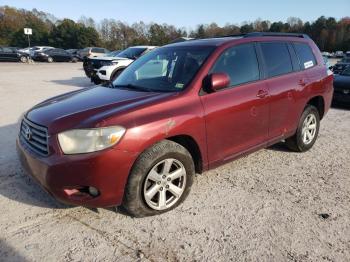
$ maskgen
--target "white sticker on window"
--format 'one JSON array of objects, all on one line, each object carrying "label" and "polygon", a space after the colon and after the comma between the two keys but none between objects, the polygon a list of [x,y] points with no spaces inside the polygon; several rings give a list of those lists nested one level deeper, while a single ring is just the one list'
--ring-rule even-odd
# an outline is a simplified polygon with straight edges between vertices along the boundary
[{"label": "white sticker on window", "polygon": [[313,61],[309,61],[304,63],[304,68],[306,69],[312,67],[313,67],[314,63],[313,65]]}]

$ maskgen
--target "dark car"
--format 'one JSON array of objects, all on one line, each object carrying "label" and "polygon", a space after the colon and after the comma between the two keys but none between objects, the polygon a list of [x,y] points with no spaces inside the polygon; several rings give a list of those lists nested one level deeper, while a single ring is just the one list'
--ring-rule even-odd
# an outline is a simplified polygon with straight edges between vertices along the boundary
[{"label": "dark car", "polygon": [[66,51],[72,55],[72,62],[74,62],[83,61],[79,55],[78,54],[78,53],[80,49],[67,49]]},{"label": "dark car", "polygon": [[[171,210],[180,204],[189,193],[195,174],[214,168],[246,154],[282,141],[293,151],[304,152],[312,148],[317,139],[321,120],[330,108],[333,92],[333,74],[329,73],[318,48],[308,36],[299,34],[251,33],[238,36],[196,40],[167,45],[153,50],[134,61],[109,85],[82,89],[49,99],[35,106],[25,113],[21,123],[17,144],[20,159],[25,169],[52,195],[65,203],[95,207],[108,207],[122,205],[131,214],[138,217],[158,214]],[[318,154],[316,150],[309,154]]]},{"label": "dark car", "polygon": [[73,58],[72,54],[71,54],[65,50],[57,48],[52,48],[54,49],[50,49],[38,52],[35,52],[32,58],[33,60],[38,61],[43,61],[51,63],[54,62],[69,62],[73,61],[74,58]]},{"label": "dark car", "polygon": [[350,67],[348,67],[348,68],[344,70],[339,74],[334,76],[334,91],[333,102],[336,104],[342,104],[350,106]]},{"label": "dark car", "polygon": [[338,74],[342,72],[347,68],[350,67],[350,57],[345,57],[340,60],[342,61],[340,61],[333,66],[333,70],[334,74]]},{"label": "dark car", "polygon": [[17,47],[0,47],[0,61],[6,61],[11,62],[16,61],[20,61],[24,63],[28,61],[30,55],[23,52],[20,52]]}]

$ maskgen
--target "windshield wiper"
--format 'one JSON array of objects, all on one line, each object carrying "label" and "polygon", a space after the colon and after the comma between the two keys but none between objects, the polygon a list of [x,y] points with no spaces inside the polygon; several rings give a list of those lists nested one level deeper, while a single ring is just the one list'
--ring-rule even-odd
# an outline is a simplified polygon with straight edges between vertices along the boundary
[{"label": "windshield wiper", "polygon": [[150,92],[154,92],[153,90],[145,87],[133,85],[134,84],[120,85],[115,85],[111,84],[112,88],[126,88],[132,90],[143,91]]}]

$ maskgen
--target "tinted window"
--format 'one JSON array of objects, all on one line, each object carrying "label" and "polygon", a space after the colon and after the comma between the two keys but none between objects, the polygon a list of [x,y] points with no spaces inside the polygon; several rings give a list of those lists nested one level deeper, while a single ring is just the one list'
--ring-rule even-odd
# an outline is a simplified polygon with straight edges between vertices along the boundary
[{"label": "tinted window", "polygon": [[145,53],[146,49],[147,48],[141,48],[131,47],[133,48],[128,48],[118,54],[117,57],[129,58],[130,59],[135,59],[141,56],[144,51]]},{"label": "tinted window", "polygon": [[104,53],[105,52],[103,48],[92,48],[91,52],[92,51],[94,53]]},{"label": "tinted window", "polygon": [[258,63],[254,46],[251,44],[245,44],[230,48],[225,51],[220,56],[213,67],[210,73],[226,73],[230,78],[230,85],[232,86],[257,80],[259,79],[259,70]]},{"label": "tinted window", "polygon": [[289,53],[288,48],[286,43],[276,42],[272,43],[261,43],[261,48],[265,63],[266,66],[267,76],[270,77],[276,76],[288,73],[293,71],[291,58]]},{"label": "tinted window", "polygon": [[312,50],[309,46],[308,44],[302,43],[294,43],[294,46],[297,54],[299,58],[300,62],[302,68],[305,69],[315,66],[317,64],[316,61],[315,57],[313,54]]},{"label": "tinted window", "polygon": [[3,50],[2,51],[7,53],[11,53],[14,51],[10,48],[8,47],[4,47],[2,48]]}]

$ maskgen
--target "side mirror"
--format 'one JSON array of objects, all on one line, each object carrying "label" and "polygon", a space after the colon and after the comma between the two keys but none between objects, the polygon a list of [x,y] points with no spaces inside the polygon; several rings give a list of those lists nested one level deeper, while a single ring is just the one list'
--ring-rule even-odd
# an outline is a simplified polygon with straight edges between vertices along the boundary
[{"label": "side mirror", "polygon": [[230,79],[228,75],[225,73],[214,73],[209,75],[204,79],[203,83],[205,90],[209,92],[215,92],[228,87],[230,83]]}]

